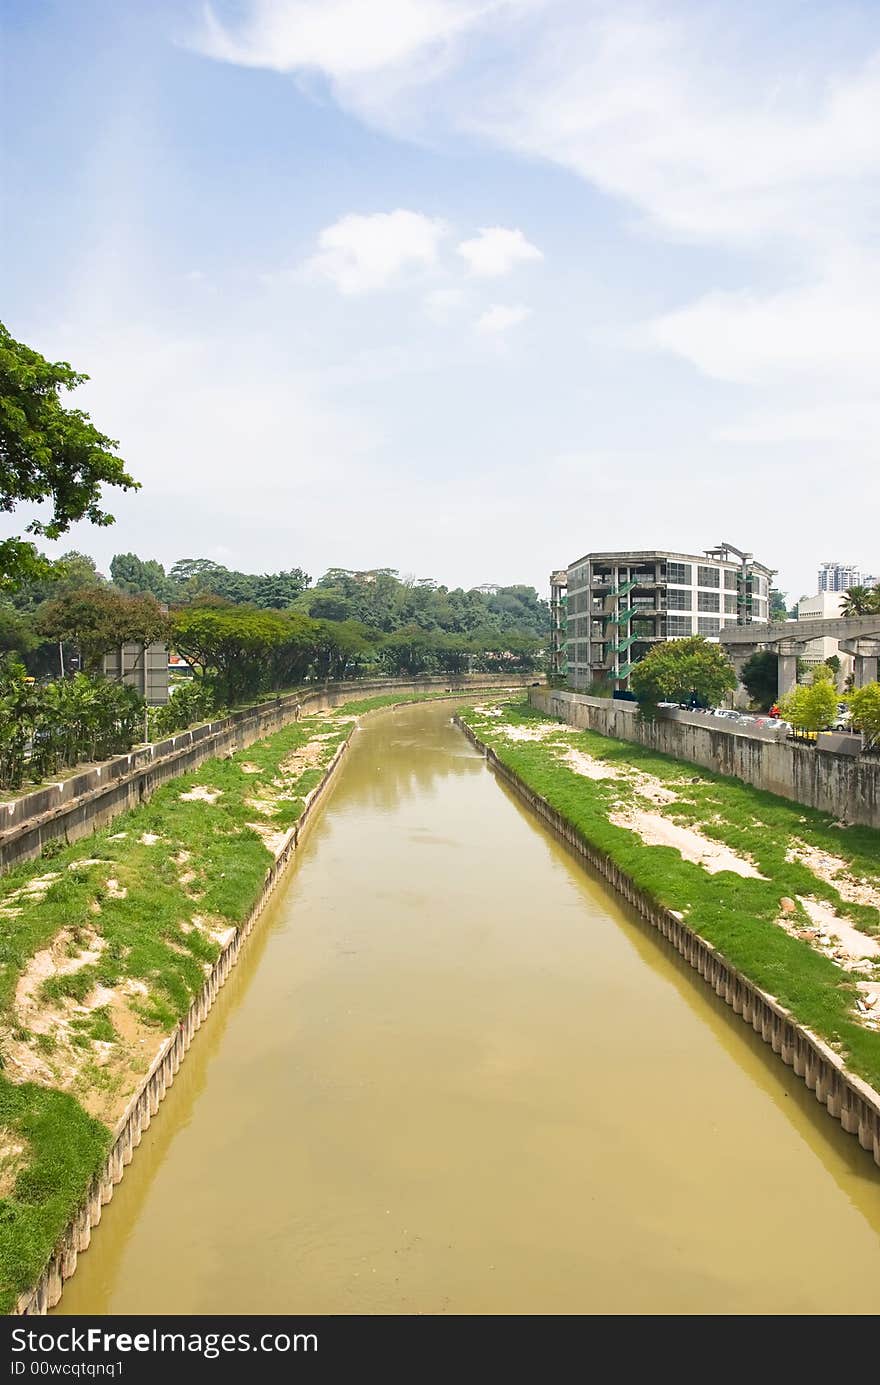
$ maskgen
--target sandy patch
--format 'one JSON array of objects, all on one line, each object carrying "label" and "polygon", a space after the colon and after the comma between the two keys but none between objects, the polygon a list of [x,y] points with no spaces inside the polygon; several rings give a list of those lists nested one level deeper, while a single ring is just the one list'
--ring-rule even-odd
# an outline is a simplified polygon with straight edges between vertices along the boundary
[{"label": "sandy patch", "polygon": [[20,915],[23,911],[24,906],[41,901],[54,881],[60,878],[60,872],[48,872],[42,876],[34,878],[6,895],[0,908],[0,916],[13,917]]},{"label": "sandy patch", "polygon": [[287,843],[292,829],[280,830],[271,828],[265,823],[250,822],[246,824],[256,833],[273,856],[278,857]]},{"label": "sandy patch", "polygon": [[140,844],[147,846],[151,846],[157,844],[160,840],[160,836],[157,834],[145,832],[138,839]]},{"label": "sandy patch", "polygon": [[725,845],[704,837],[694,829],[681,826],[658,814],[649,813],[632,807],[610,812],[609,819],[616,825],[637,833],[646,844],[652,846],[669,846],[679,851],[684,859],[699,865],[712,874],[729,870],[745,878],[766,879],[748,858],[741,856]]},{"label": "sandy patch", "polygon": [[222,950],[235,937],[236,928],[219,919],[212,919],[199,915],[193,915],[191,922],[205,936],[219,944]]},{"label": "sandy patch", "polygon": [[72,933],[65,928],[58,934],[49,947],[34,954],[18,981],[14,1001],[14,1010],[17,1020],[25,1027],[36,1033],[48,1033],[59,1018],[60,1008],[41,999],[40,992],[43,983],[53,977],[71,975],[98,961],[106,946],[106,941],[94,932],[86,933],[85,946],[71,957],[68,950],[72,939]]},{"label": "sandy patch", "polygon": [[498,727],[497,733],[512,741],[542,741],[551,736],[566,736],[566,730],[556,722],[550,723],[539,723],[532,725],[503,725]]},{"label": "sandy patch", "polygon": [[828,955],[841,962],[859,961],[880,957],[880,941],[862,932],[838,913],[829,902],[809,896],[797,896],[813,927],[815,944]]},{"label": "sandy patch", "polygon": [[108,897],[114,899],[122,899],[126,898],[128,892],[127,887],[121,886],[116,878],[109,878],[106,882],[106,889]]},{"label": "sandy patch", "polygon": [[844,901],[870,906],[880,911],[880,887],[863,878],[857,879],[850,874],[847,862],[832,854],[818,849],[800,841],[794,841],[786,853],[786,861],[803,864],[818,878],[833,886]]},{"label": "sandy patch", "polygon": [[604,780],[619,779],[623,777],[621,772],[617,767],[595,758],[586,753],[571,747],[561,757],[562,762],[579,775],[594,780]]},{"label": "sandy patch", "polygon": [[243,773],[251,775],[261,773],[264,771],[260,767],[250,762],[244,762],[239,766]]},{"label": "sandy patch", "polygon": [[0,1198],[8,1197],[13,1191],[18,1174],[28,1161],[28,1153],[27,1144],[23,1137],[12,1131],[7,1127],[0,1127]]},{"label": "sandy patch", "polygon": [[200,801],[213,806],[222,794],[222,790],[214,789],[201,785],[196,785],[191,790],[181,793],[178,797],[183,801]]}]

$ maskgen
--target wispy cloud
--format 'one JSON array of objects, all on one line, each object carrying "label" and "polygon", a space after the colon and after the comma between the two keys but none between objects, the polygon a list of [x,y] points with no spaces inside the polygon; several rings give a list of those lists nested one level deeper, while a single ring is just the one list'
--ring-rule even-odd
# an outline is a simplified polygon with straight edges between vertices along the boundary
[{"label": "wispy cloud", "polygon": [[432,266],[437,258],[438,247],[448,228],[444,222],[409,210],[398,209],[387,213],[345,215],[319,233],[317,252],[306,262],[305,269],[312,276],[329,280],[342,294],[360,294],[388,287],[408,268]]},{"label": "wispy cloud", "polygon": [[334,79],[343,79],[413,61],[426,51],[447,45],[501,6],[498,0],[401,0],[281,0],[253,0],[224,22],[216,2],[205,5],[203,23],[192,42],[207,55],[223,61],[284,72],[319,70]]},{"label": "wispy cloud", "polygon": [[509,273],[520,264],[543,260],[543,253],[528,240],[520,229],[496,226],[481,229],[476,237],[462,242],[457,246],[458,253],[467,263],[471,273],[480,277],[500,277]]},{"label": "wispy cloud", "polygon": [[520,304],[513,305],[493,304],[476,320],[475,327],[478,332],[485,335],[498,335],[503,334],[525,321],[530,315],[530,310],[527,306]]}]

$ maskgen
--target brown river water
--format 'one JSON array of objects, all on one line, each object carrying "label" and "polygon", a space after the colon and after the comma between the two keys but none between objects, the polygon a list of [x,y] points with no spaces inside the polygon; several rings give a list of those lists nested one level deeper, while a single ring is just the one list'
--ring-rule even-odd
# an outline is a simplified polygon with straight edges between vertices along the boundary
[{"label": "brown river water", "polygon": [[875,1313],[880,1311],[880,1170],[758,1038],[497,782],[440,702],[368,717],[356,736],[321,815],[203,1027],[55,1311],[63,1313]]}]

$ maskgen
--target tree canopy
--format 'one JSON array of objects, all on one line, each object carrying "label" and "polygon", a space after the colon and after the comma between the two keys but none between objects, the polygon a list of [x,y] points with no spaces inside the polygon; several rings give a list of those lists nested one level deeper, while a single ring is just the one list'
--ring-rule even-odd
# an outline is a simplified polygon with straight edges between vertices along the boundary
[{"label": "tree canopy", "polygon": [[[103,508],[102,485],[131,490],[139,485],[126,471],[115,441],[98,431],[84,411],[63,405],[61,391],[70,392],[89,378],[64,362],[49,362],[35,350],[13,339],[6,327],[0,322],[0,511],[11,513],[22,503],[49,504],[48,514],[31,519],[24,532],[56,540],[76,521],[86,519],[99,527],[113,523],[113,516]],[[0,542],[0,583],[12,587],[30,573],[39,573],[45,564],[32,542],[18,537]]]},{"label": "tree canopy", "polygon": [[880,612],[880,588],[875,588],[859,585],[849,588],[844,594],[841,607],[842,614],[846,616],[856,616]]},{"label": "tree canopy", "polygon": [[809,731],[818,731],[830,725],[836,717],[839,698],[831,670],[822,664],[815,669],[812,680],[809,684],[798,684],[780,703],[781,715],[796,728]]},{"label": "tree canopy", "polygon": [[735,689],[737,681],[733,666],[718,645],[711,644],[702,636],[664,642],[656,646],[634,667],[630,676],[630,684],[642,708],[649,709],[664,701],[687,703],[694,701],[703,705],[713,705],[721,701],[725,693]]},{"label": "tree canopy", "polygon": [[774,650],[757,650],[744,664],[741,671],[741,680],[746,689],[753,704],[766,712],[776,702],[778,690],[778,657]]},{"label": "tree canopy", "polygon": [[152,595],[127,596],[109,587],[102,587],[69,592],[48,602],[41,608],[37,623],[42,633],[55,640],[70,640],[80,651],[84,670],[98,672],[104,656],[113,649],[130,641],[146,646],[155,641],[166,639],[170,632],[169,622],[163,609]]},{"label": "tree canopy", "polygon": [[880,743],[880,683],[873,681],[849,694],[848,701],[852,716],[853,725],[863,732],[870,746]]}]

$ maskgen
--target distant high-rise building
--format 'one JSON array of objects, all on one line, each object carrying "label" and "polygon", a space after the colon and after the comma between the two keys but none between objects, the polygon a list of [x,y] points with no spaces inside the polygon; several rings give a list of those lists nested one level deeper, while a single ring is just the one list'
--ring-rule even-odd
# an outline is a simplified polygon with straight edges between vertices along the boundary
[{"label": "distant high-rise building", "polygon": [[818,574],[818,586],[819,592],[843,592],[854,586],[876,586],[877,579],[871,575],[863,574],[856,565],[841,563],[837,561],[826,561],[821,564]]}]

